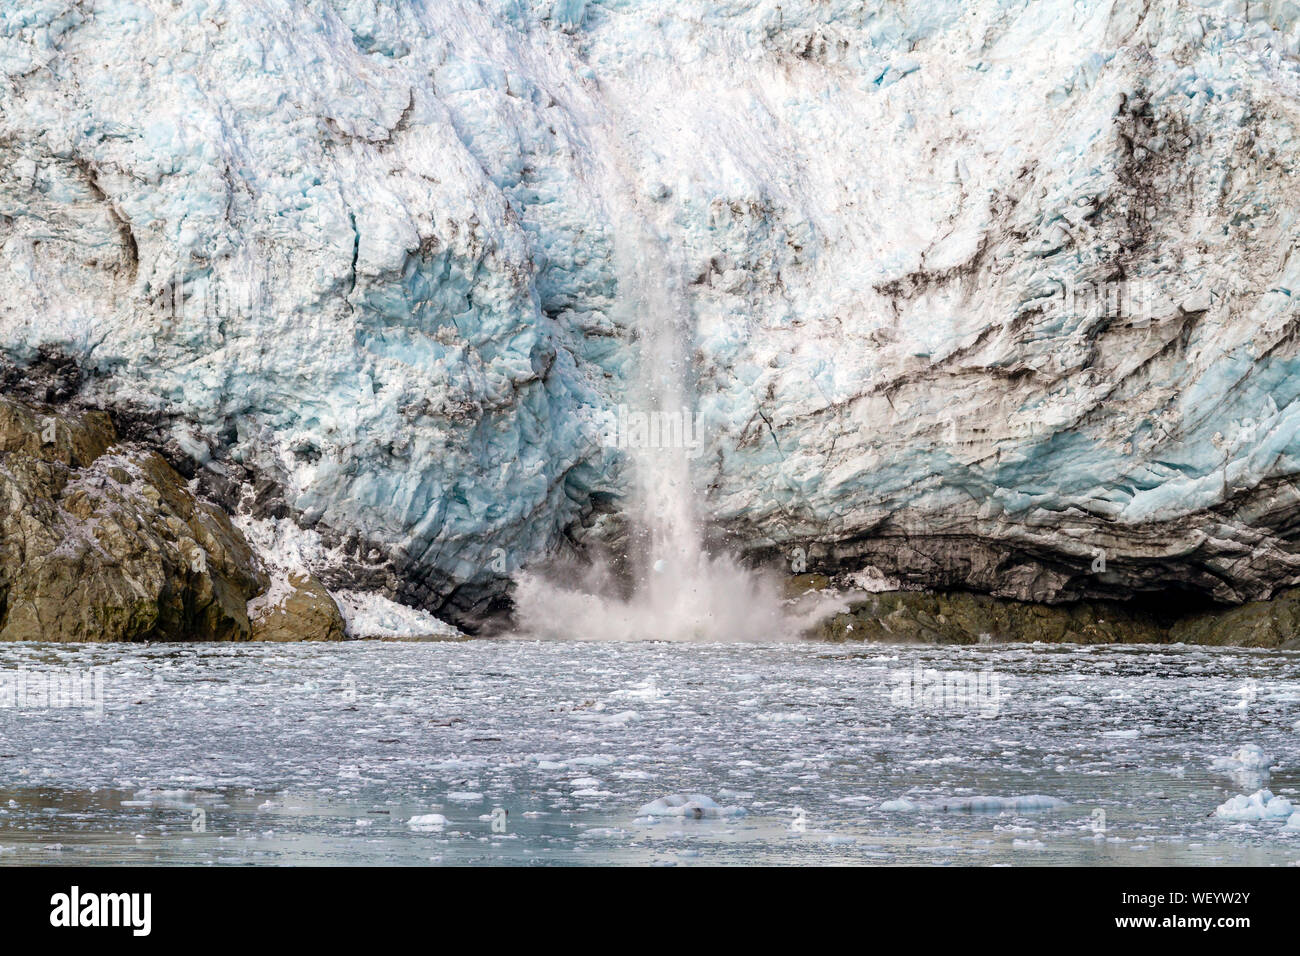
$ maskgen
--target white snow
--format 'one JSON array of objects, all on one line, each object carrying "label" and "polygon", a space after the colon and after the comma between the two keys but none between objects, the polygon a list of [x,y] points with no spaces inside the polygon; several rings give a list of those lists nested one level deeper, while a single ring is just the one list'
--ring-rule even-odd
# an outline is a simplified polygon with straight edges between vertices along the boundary
[{"label": "white snow", "polygon": [[290,580],[290,573],[278,568],[273,567],[269,569],[270,585],[267,590],[248,601],[246,610],[250,619],[256,621],[265,614],[282,605],[286,598],[293,593],[294,588]]}]

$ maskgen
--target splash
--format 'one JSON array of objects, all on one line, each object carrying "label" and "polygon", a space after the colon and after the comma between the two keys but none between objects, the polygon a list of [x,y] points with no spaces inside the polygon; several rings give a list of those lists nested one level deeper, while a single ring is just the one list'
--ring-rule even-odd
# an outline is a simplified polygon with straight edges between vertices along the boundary
[{"label": "splash", "polygon": [[606,557],[588,565],[558,564],[542,572],[525,572],[516,579],[516,614],[528,636],[583,640],[762,641],[795,639],[807,624],[784,599],[779,577],[744,567],[732,555],[707,552],[691,476],[691,462],[702,451],[701,419],[693,410],[693,391],[689,378],[690,320],[681,278],[664,246],[647,230],[618,237],[616,253],[625,323],[637,331],[638,371],[631,390],[632,404],[611,417],[606,443],[628,451],[635,482],[626,513],[631,527],[623,563],[631,578],[631,593]]}]

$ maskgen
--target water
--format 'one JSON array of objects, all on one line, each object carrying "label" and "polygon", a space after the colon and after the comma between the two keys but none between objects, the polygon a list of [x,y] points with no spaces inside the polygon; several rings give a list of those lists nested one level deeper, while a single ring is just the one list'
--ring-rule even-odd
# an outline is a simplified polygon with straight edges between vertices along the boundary
[{"label": "water", "polygon": [[[1258,785],[1210,768],[1245,742],[1260,744],[1280,765],[1266,785],[1300,803],[1300,758],[1294,745],[1300,713],[1300,653],[1203,648],[1033,646],[914,648],[801,643],[725,644],[472,641],[440,644],[0,646],[0,675],[36,677],[102,666],[102,715],[73,709],[0,707],[0,863],[404,863],[672,864],[821,863],[924,864],[1284,864],[1300,862],[1300,834],[1276,823],[1231,823],[1209,815],[1223,801]],[[947,709],[902,706],[897,675],[920,667],[996,677],[996,711],[956,697]],[[695,791],[748,812],[739,818],[650,822],[637,813],[650,799]],[[971,812],[936,809],[937,801],[1038,794],[1064,801],[1056,809]],[[442,830],[413,831],[408,819],[433,812],[448,819]],[[880,808],[902,796],[923,806],[904,813]],[[503,832],[492,831],[495,807],[508,810]]]}]

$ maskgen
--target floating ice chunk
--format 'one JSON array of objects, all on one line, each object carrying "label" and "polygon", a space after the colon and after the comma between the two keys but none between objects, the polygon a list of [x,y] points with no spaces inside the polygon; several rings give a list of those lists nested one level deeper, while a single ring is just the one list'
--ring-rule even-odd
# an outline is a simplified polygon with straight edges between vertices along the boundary
[{"label": "floating ice chunk", "polygon": [[704,794],[675,794],[659,798],[641,807],[636,814],[641,817],[659,817],[663,816],[692,817],[698,819],[713,819],[746,815],[746,809],[739,807],[723,807]]},{"label": "floating ice chunk", "polygon": [[900,798],[893,800],[889,800],[882,803],[879,809],[885,811],[912,811],[920,809],[920,804],[904,798]]},{"label": "floating ice chunk", "polygon": [[1047,846],[1043,841],[1035,839],[1013,839],[1012,843],[1013,849],[1027,849],[1036,850],[1043,849]]},{"label": "floating ice chunk", "polygon": [[628,832],[622,828],[600,827],[595,827],[582,832],[584,837],[599,838],[622,839],[628,836]]},{"label": "floating ice chunk", "polygon": [[645,701],[658,701],[666,699],[666,695],[659,687],[654,679],[650,679],[613,692],[608,696],[612,698],[633,699]]},{"label": "floating ice chunk", "polygon": [[1268,781],[1272,759],[1258,745],[1246,744],[1237,749],[1230,757],[1216,758],[1211,765],[1211,769],[1227,773],[1242,789],[1258,788]]},{"label": "floating ice chunk", "polygon": [[408,820],[408,826],[414,830],[423,830],[427,831],[443,829],[447,823],[447,819],[444,815],[436,813],[421,815],[414,816]]},{"label": "floating ice chunk", "polygon": [[1009,797],[987,796],[974,796],[966,798],[946,798],[935,802],[936,808],[946,810],[976,812],[998,812],[1008,810],[1024,811],[1054,809],[1066,805],[1066,800],[1044,795],[1022,795]]},{"label": "floating ice chunk", "polygon": [[479,792],[474,792],[467,791],[463,792],[449,792],[446,796],[447,800],[454,802],[475,802],[483,799],[483,794]]},{"label": "floating ice chunk", "polygon": [[1300,810],[1292,813],[1284,826],[1284,829],[1300,831]]},{"label": "floating ice chunk", "polygon": [[1244,795],[1234,796],[1215,810],[1215,815],[1224,819],[1238,821],[1252,821],[1288,818],[1297,810],[1287,798],[1273,795],[1268,789],[1261,789],[1248,796]]},{"label": "floating ice chunk", "polygon": [[567,765],[576,767],[581,766],[589,766],[598,767],[609,766],[615,762],[615,758],[605,755],[591,755],[589,756],[580,756],[569,758],[566,762]]},{"label": "floating ice chunk", "polygon": [[1256,744],[1247,744],[1240,747],[1229,757],[1216,758],[1211,765],[1214,770],[1238,771],[1267,772],[1273,760]]},{"label": "floating ice chunk", "polygon": [[574,713],[573,720],[612,726],[624,726],[630,722],[639,721],[641,718],[639,712],[629,710],[613,714],[595,713]]},{"label": "floating ice chunk", "polygon": [[1064,806],[1067,802],[1062,799],[1043,795],[1024,795],[1007,797],[993,796],[976,796],[957,798],[939,798],[932,800],[916,800],[901,798],[884,802],[878,809],[889,811],[903,811],[932,810],[978,812],[1026,811],[1052,809]]}]

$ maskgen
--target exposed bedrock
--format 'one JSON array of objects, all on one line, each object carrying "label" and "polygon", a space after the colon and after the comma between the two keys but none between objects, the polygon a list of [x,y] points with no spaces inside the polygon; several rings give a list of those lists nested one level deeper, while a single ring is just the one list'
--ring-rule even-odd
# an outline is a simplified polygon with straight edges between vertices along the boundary
[{"label": "exposed bedrock", "polygon": [[[348,556],[319,572],[326,587],[372,587],[467,625],[501,609],[510,574],[569,545],[612,540],[628,483],[627,453],[602,441],[603,414],[626,402],[642,316],[627,313],[614,251],[620,230],[644,228],[661,247],[691,317],[691,363],[702,430],[694,477],[700,507],[721,539],[754,557],[836,574],[865,570],[915,584],[1046,603],[1181,590],[1235,605],[1300,583],[1300,377],[1297,130],[1300,126],[1300,9],[1293,2],[980,0],[592,3],[347,0],[49,1],[0,7],[0,352],[19,369],[45,363],[46,400],[114,408],[126,439],[151,441],[211,493],[222,483],[257,515],[321,531]],[[243,633],[236,609],[203,626]]]},{"label": "exposed bedrock", "polygon": [[195,495],[188,483],[157,452],[140,445],[120,442],[109,415],[104,411],[51,406],[0,395],[0,641],[78,641],[342,639],[343,629],[338,607],[316,581],[302,580],[274,586],[242,534],[220,507]]},{"label": "exposed bedrock", "polygon": [[1050,605],[1029,603],[966,592],[884,592],[853,603],[848,611],[822,620],[808,635],[820,640],[936,644],[982,644],[1003,642],[1101,644],[1187,644],[1300,650],[1300,590],[1290,589],[1266,601],[1249,602],[1232,608],[1196,609],[1174,604],[1136,601],[1082,601]]},{"label": "exposed bedrock", "polygon": [[248,610],[250,618],[252,639],[260,641],[283,642],[306,641],[335,641],[344,639],[344,622],[336,602],[320,582],[307,575],[295,575],[277,583],[265,594],[249,603]]}]

